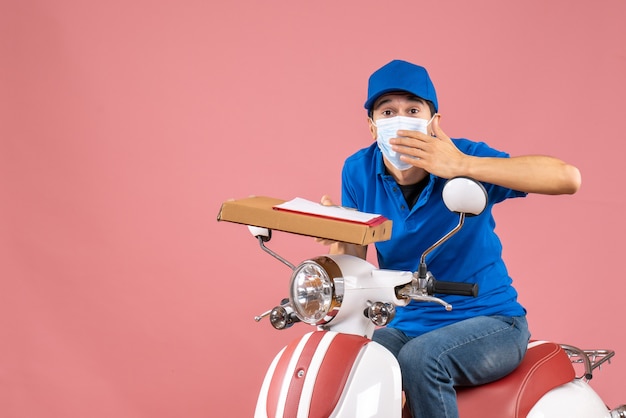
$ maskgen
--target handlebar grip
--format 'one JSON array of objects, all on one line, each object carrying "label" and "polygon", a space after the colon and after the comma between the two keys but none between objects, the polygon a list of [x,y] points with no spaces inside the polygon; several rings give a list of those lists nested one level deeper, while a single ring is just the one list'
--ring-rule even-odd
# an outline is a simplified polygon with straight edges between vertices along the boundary
[{"label": "handlebar grip", "polygon": [[478,295],[478,284],[472,283],[465,283],[453,282],[439,281],[432,279],[428,286],[427,290],[429,295],[436,294],[436,293],[443,294],[466,296],[470,296],[475,297]]}]

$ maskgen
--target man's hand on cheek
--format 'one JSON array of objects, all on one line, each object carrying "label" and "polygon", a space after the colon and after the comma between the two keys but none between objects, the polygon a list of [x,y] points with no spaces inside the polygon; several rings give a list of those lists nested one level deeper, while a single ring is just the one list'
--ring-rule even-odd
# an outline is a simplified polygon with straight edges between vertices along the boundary
[{"label": "man's hand on cheek", "polygon": [[401,136],[390,141],[393,145],[394,151],[403,154],[401,160],[423,169],[433,174],[443,178],[451,178],[459,175],[463,175],[468,156],[459,151],[452,141],[445,133],[440,125],[440,114],[436,115],[431,124],[432,129],[430,135],[426,135],[420,132],[412,131],[399,131],[397,135]]}]

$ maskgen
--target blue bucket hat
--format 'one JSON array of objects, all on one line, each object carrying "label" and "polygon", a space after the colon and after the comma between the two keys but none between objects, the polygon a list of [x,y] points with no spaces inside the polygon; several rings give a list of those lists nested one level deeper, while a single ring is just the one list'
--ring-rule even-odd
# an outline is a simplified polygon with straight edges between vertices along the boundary
[{"label": "blue bucket hat", "polygon": [[375,101],[384,94],[396,91],[406,91],[425,100],[431,101],[434,105],[435,111],[438,111],[438,103],[434,86],[426,69],[420,66],[401,60],[393,60],[376,71],[370,77],[368,83],[368,98],[364,105],[367,110],[370,111]]}]

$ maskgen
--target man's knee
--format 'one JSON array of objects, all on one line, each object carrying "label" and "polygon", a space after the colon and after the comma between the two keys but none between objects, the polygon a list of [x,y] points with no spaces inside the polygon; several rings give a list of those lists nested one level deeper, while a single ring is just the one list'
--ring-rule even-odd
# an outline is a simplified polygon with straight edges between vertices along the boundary
[{"label": "man's knee", "polygon": [[427,343],[422,343],[418,337],[403,346],[398,355],[398,361],[400,364],[401,368],[410,367],[416,370],[423,370],[428,368],[437,367],[440,353]]},{"label": "man's knee", "polygon": [[372,338],[373,341],[381,345],[391,352],[397,358],[402,348],[406,342],[406,337],[401,331],[391,328],[382,328],[375,331]]}]

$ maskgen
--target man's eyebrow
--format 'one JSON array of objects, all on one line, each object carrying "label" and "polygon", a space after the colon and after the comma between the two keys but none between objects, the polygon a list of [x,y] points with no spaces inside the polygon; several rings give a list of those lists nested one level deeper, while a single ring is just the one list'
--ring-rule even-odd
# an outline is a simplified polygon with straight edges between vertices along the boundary
[{"label": "man's eyebrow", "polygon": [[380,107],[386,103],[390,102],[392,100],[388,98],[386,99],[384,99],[380,101],[380,102],[376,104],[375,109],[379,108]]},{"label": "man's eyebrow", "polygon": [[[408,95],[406,96],[407,100],[417,102],[423,105],[426,105],[426,101],[420,97],[415,95]],[[378,109],[379,108],[393,99],[388,98],[385,98],[375,105],[374,109]]]},{"label": "man's eyebrow", "polygon": [[407,96],[407,100],[419,102],[420,103],[426,105],[426,101],[420,97],[419,96],[411,95],[409,96]]}]

